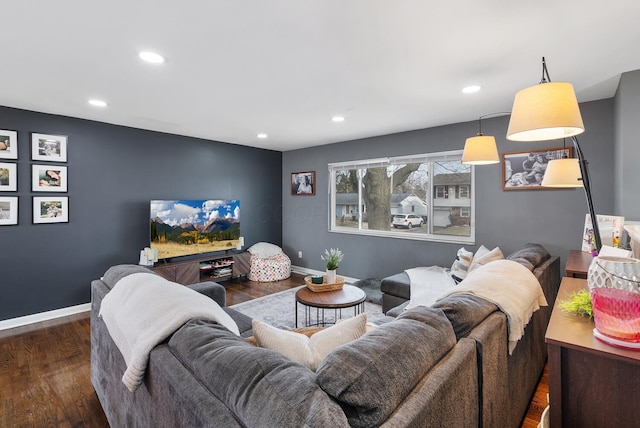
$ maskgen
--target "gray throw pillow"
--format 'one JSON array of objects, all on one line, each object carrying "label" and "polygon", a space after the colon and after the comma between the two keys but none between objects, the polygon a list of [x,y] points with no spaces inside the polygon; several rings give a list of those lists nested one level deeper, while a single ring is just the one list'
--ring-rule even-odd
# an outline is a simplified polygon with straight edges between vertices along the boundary
[{"label": "gray throw pillow", "polygon": [[326,357],[317,369],[317,381],[324,391],[339,401],[352,427],[366,427],[379,426],[388,418],[399,404],[438,361],[456,345],[455,335],[451,325],[441,310],[420,306],[404,312],[395,320],[377,327],[357,340],[338,348]]},{"label": "gray throw pillow", "polygon": [[342,409],[316,384],[316,374],[273,350],[255,347],[216,323],[203,320],[191,320],[173,335],[168,344],[171,351],[216,398],[223,402],[245,427],[347,427],[348,423]]},{"label": "gray throw pillow", "polygon": [[546,249],[539,244],[533,243],[528,243],[521,249],[517,250],[509,255],[507,259],[520,263],[531,271],[532,271],[543,262],[550,258],[550,255]]}]

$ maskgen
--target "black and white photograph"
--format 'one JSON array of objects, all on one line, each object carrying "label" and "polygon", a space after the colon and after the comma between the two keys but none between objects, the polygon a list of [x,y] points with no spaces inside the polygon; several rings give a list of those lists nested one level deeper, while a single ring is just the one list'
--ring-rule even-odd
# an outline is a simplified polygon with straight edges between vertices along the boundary
[{"label": "black and white photograph", "polygon": [[55,165],[32,165],[32,191],[51,192],[67,192],[67,167]]},{"label": "black and white photograph", "polygon": [[18,224],[18,197],[0,197],[0,225],[14,225]]},{"label": "black and white photograph", "polygon": [[32,160],[40,161],[61,162],[67,162],[67,136],[55,135],[49,135],[36,133],[32,133]]},{"label": "black and white photograph", "polygon": [[68,202],[68,197],[59,197],[48,196],[44,197],[33,197],[33,224],[59,223],[66,223],[69,221]]},{"label": "black and white photograph", "polygon": [[572,147],[561,147],[557,148],[542,149],[518,152],[510,152],[502,154],[502,184],[503,190],[525,190],[546,189],[541,184],[548,165],[549,161],[566,157],[572,158]]},{"label": "black and white photograph", "polygon": [[18,159],[17,135],[17,131],[5,130],[0,130],[0,159]]},{"label": "black and white photograph", "polygon": [[17,164],[13,163],[0,163],[0,191],[6,192],[9,191],[17,191]]},{"label": "black and white photograph", "polygon": [[307,172],[295,172],[291,174],[291,195],[315,195],[315,171],[309,171]]}]

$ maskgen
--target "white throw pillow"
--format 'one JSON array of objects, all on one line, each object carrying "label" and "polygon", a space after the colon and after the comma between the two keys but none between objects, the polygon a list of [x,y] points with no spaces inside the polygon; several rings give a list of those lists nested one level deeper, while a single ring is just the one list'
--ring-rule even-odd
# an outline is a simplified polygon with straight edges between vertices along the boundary
[{"label": "white throw pillow", "polygon": [[260,242],[253,245],[246,250],[250,253],[257,256],[262,259],[268,259],[273,258],[277,256],[283,252],[281,248],[277,245],[265,242]]},{"label": "white throw pillow", "polygon": [[451,275],[453,279],[457,282],[462,281],[466,276],[473,259],[473,253],[470,251],[468,251],[463,247],[458,250],[456,259],[454,261],[451,267]]},{"label": "white throw pillow", "polygon": [[314,334],[310,337],[300,333],[280,329],[254,319],[252,325],[254,336],[259,346],[279,352],[293,361],[303,365],[314,371],[323,359],[337,347],[350,342],[362,336],[366,331],[366,312],[339,322]]},{"label": "white throw pillow", "polygon": [[[474,256],[471,264],[467,272],[471,272],[478,268],[496,260],[500,260],[504,259],[504,255],[499,247],[495,247],[493,250],[489,251],[483,246],[480,247],[482,248],[478,250]],[[478,254],[483,247],[485,251]]]}]

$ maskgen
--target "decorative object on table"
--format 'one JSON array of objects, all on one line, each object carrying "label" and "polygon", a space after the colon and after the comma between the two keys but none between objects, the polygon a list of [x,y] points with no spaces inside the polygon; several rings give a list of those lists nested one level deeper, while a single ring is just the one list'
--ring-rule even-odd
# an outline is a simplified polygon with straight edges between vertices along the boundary
[{"label": "decorative object on table", "polygon": [[535,190],[548,189],[542,185],[550,161],[572,157],[572,147],[557,147],[552,148],[513,152],[502,153],[502,184],[503,190]]},{"label": "decorative object on table", "polygon": [[3,192],[13,191],[17,191],[17,164],[13,163],[6,163],[2,162],[4,163],[0,163],[0,191]]},{"label": "decorative object on table", "polygon": [[17,135],[17,131],[7,130],[0,130],[0,159],[14,159],[14,160],[18,158]]},{"label": "decorative object on table", "polygon": [[327,282],[326,277],[320,277],[324,280],[319,284],[313,283],[311,275],[304,278],[307,288],[314,292],[321,292],[334,291],[341,290],[344,286],[344,278],[340,276],[336,276],[335,280],[332,282]]},{"label": "decorative object on table", "polygon": [[311,282],[314,284],[322,284],[324,280],[323,276],[319,275],[313,275],[315,276],[311,276]]},{"label": "decorative object on table", "polygon": [[67,192],[67,185],[68,181],[67,174],[67,167],[55,165],[32,165],[32,191],[51,192]]},{"label": "decorative object on table", "polygon": [[588,284],[591,296],[595,325],[594,336],[607,343],[617,346],[627,347],[633,349],[640,349],[640,259],[601,256],[593,259],[588,272]]},{"label": "decorative object on table", "polygon": [[59,223],[67,223],[69,220],[69,210],[68,197],[56,197],[49,196],[45,197],[33,197],[33,224]]},{"label": "decorative object on table", "polygon": [[0,225],[14,225],[18,224],[18,197],[0,197]]},{"label": "decorative object on table", "polygon": [[591,297],[589,290],[581,290],[570,294],[569,294],[567,298],[559,302],[560,309],[565,312],[587,317],[591,319],[593,318],[593,313]]},{"label": "decorative object on table", "polygon": [[[621,243],[621,237],[623,232],[624,222],[624,217],[620,216],[604,215],[597,215],[598,229],[600,233],[600,238],[601,244],[599,249],[604,245],[615,247],[619,247]],[[595,256],[599,253],[596,249],[596,242],[594,233],[594,229],[592,225],[591,216],[587,213],[585,220],[584,231],[582,243],[582,251],[590,253]]]},{"label": "decorative object on table", "polygon": [[139,265],[146,266],[153,266],[158,260],[158,250],[149,248],[150,247],[146,247],[140,251],[140,256]]},{"label": "decorative object on table", "polygon": [[49,135],[36,133],[32,133],[31,138],[32,142],[31,147],[31,159],[38,161],[61,162],[67,162],[67,136],[57,135]]},{"label": "decorative object on table", "polygon": [[339,267],[339,263],[343,260],[344,255],[338,248],[334,249],[332,248],[329,250],[325,249],[324,255],[321,255],[321,259],[325,261],[326,265],[326,283],[334,283],[336,280],[336,271]]},{"label": "decorative object on table", "polygon": [[315,185],[316,179],[316,175],[315,171],[309,171],[305,172],[297,172],[291,173],[291,195],[315,195],[316,191]]}]

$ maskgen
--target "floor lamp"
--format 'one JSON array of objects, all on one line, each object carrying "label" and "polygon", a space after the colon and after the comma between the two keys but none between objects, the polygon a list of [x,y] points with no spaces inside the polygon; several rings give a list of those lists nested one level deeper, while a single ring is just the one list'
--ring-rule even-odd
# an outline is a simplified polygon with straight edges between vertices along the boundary
[{"label": "floor lamp", "polygon": [[593,204],[591,193],[591,186],[588,170],[588,163],[584,156],[576,136],[584,132],[584,126],[578,104],[573,87],[570,83],[562,82],[551,82],[546,65],[544,56],[542,62],[542,77],[540,84],[526,88],[518,92],[515,97],[506,138],[512,141],[532,142],[566,138],[571,138],[575,149],[577,159],[563,159],[551,160],[548,165],[542,185],[548,187],[565,188],[580,187],[584,188],[595,241],[595,249],[598,253],[602,246],[598,223]]}]

